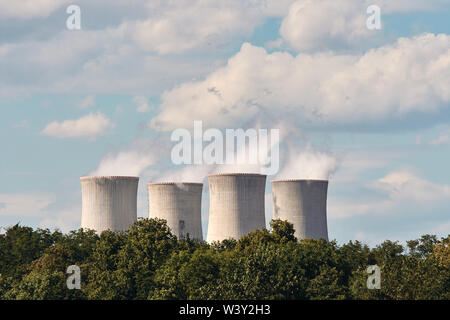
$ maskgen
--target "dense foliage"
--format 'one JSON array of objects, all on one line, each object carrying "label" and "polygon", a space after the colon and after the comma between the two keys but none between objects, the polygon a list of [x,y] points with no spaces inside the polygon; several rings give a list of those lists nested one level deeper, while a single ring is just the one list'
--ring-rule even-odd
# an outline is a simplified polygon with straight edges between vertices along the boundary
[{"label": "dense foliage", "polygon": [[[271,224],[272,232],[265,229],[254,231],[238,241],[228,240],[210,245],[196,240],[178,240],[171,233],[164,220],[154,219],[140,219],[125,233],[104,232],[99,236],[92,231],[78,230],[65,234],[15,225],[0,235],[0,299],[7,299],[450,299],[450,236],[439,240],[434,236],[426,235],[417,240],[408,241],[406,248],[395,242],[387,241],[372,249],[357,241],[339,246],[333,241],[295,239],[292,224],[274,219]],[[68,290],[66,283],[67,277],[66,270],[69,265],[80,266],[82,282],[80,290]],[[381,269],[381,290],[368,290],[366,282],[369,275],[366,271],[367,266],[377,264]]]}]

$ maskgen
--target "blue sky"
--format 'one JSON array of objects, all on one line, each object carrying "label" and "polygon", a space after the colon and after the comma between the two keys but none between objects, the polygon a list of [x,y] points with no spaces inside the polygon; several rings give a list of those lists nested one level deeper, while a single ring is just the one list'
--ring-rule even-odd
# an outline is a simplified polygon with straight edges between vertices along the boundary
[{"label": "blue sky", "polygon": [[[384,1],[319,0],[277,1],[133,1],[133,6],[120,1],[79,1],[82,30],[71,31],[66,28],[67,8],[72,2],[36,0],[30,5],[25,0],[12,3],[0,1],[0,142],[2,146],[0,161],[0,226],[7,227],[19,222],[24,225],[68,231],[80,227],[81,207],[80,176],[91,174],[137,175],[141,177],[137,215],[147,217],[146,182],[171,179],[194,179],[208,183],[202,178],[220,168],[214,167],[175,167],[170,161],[170,133],[177,128],[191,128],[194,120],[202,120],[206,128],[261,128],[280,129],[284,138],[280,156],[281,174],[296,178],[329,178],[328,224],[330,238],[342,243],[355,238],[373,246],[386,239],[404,241],[428,233],[446,236],[450,229],[450,59],[450,2],[438,0]],[[367,30],[366,7],[376,3],[381,9],[382,30]],[[208,192],[205,184],[203,208],[203,225],[206,232],[208,209]],[[271,214],[270,184],[268,182],[266,207],[268,220]],[[220,93],[220,98],[210,96],[210,87]]]}]

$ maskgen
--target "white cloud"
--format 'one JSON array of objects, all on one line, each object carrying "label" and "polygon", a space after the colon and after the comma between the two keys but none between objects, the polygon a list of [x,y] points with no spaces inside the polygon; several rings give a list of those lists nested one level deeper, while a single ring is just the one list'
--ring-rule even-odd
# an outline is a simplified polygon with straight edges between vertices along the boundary
[{"label": "white cloud", "polygon": [[434,139],[429,142],[432,145],[441,145],[450,143],[450,135],[445,133],[443,133],[438,137]]},{"label": "white cloud", "polygon": [[450,231],[450,220],[445,222],[444,222],[433,228],[432,233],[440,233],[444,235],[448,235],[450,234],[449,229]]},{"label": "white cloud", "polygon": [[[11,36],[0,41],[0,68],[3,72],[0,76],[1,81],[0,96],[19,96],[23,94],[42,93],[75,93],[86,92],[141,95],[157,94],[182,82],[195,78],[200,78],[213,70],[224,61],[224,57],[235,47],[234,43],[250,37],[255,27],[264,22],[267,17],[278,17],[284,15],[292,0],[222,0],[212,1],[194,0],[166,1],[156,0],[152,1],[136,0],[131,1],[81,0],[77,3],[81,8],[82,20],[91,15],[97,19],[89,19],[86,27],[76,32],[66,30],[64,22],[64,12],[62,17],[51,17],[48,24],[33,26],[31,19],[26,26],[11,28],[20,31],[17,37]],[[19,11],[21,1],[8,1],[3,5],[14,7]],[[192,53],[185,55],[159,55],[158,53],[179,53],[188,51]]]},{"label": "white cloud", "polygon": [[[328,201],[328,210],[327,214],[329,218],[334,219],[341,219],[364,215],[373,214],[374,204],[372,203],[353,203],[349,201],[344,201],[340,200],[339,202],[335,201]],[[381,203],[378,203],[378,210],[384,208],[385,202]]]},{"label": "white cloud", "polygon": [[361,184],[361,180],[368,172],[388,167],[392,162],[403,161],[398,159],[403,159],[408,157],[408,153],[400,150],[394,151],[390,149],[378,148],[374,148],[371,146],[368,147],[346,148],[340,151],[335,151],[339,160],[339,167],[333,175],[331,179],[333,184],[338,184],[342,186],[355,186]]},{"label": "white cloud", "polygon": [[149,104],[148,103],[147,98],[143,96],[137,96],[133,98],[133,103],[134,101],[137,105],[137,107],[136,111],[142,113],[148,112],[151,108]]},{"label": "white cloud", "polygon": [[424,133],[420,133],[416,135],[415,142],[416,145],[421,145],[440,146],[450,144],[450,126],[446,125],[442,126],[438,126],[439,130],[431,130],[434,131],[438,131],[438,133],[436,134]]},{"label": "white cloud", "polygon": [[158,12],[158,15],[153,16],[146,20],[136,22],[133,33],[134,39],[143,49],[158,52],[159,54],[176,53],[180,53],[196,47],[209,45],[207,42],[215,39],[226,38],[236,34],[238,30],[243,33],[249,34],[258,21],[258,17],[249,10],[246,11],[242,10],[245,5],[241,5],[239,1],[188,1],[182,0],[175,3],[178,5],[171,5]]},{"label": "white cloud", "polygon": [[2,217],[7,221],[11,221],[11,218],[18,219],[12,223],[16,223],[21,220],[25,225],[28,218],[39,219],[38,225],[39,227],[53,229],[58,228],[64,232],[78,229],[80,225],[81,213],[81,207],[77,206],[60,210],[50,209],[50,206],[56,204],[57,200],[55,194],[47,192],[25,192],[21,193],[14,193],[0,194],[0,220]]},{"label": "white cloud", "polygon": [[105,134],[106,130],[114,126],[111,122],[106,116],[101,113],[94,114],[92,113],[76,120],[67,120],[60,122],[55,121],[48,124],[41,132],[41,134],[57,138],[94,138],[101,135]]},{"label": "white cloud", "polygon": [[283,40],[282,38],[278,38],[278,39],[271,41],[266,42],[264,45],[265,48],[272,49],[280,49],[283,45]]},{"label": "white cloud", "polygon": [[81,206],[74,206],[76,207],[59,210],[54,212],[43,217],[39,224],[39,228],[47,228],[52,230],[57,229],[61,230],[63,232],[68,232],[74,230],[80,229],[81,219]]},{"label": "white cloud", "polygon": [[437,184],[417,177],[413,174],[407,171],[400,171],[391,173],[373,183],[371,187],[376,190],[386,191],[392,202],[407,202],[412,201],[423,204],[430,203],[445,199],[450,200],[450,186]]},{"label": "white cloud", "polygon": [[290,7],[288,15],[284,19],[281,26],[280,31],[281,36],[296,50],[301,51],[312,51],[351,46],[354,42],[355,44],[375,33],[366,27],[366,8],[365,4],[358,1],[340,0],[301,0],[296,2]]},{"label": "white cloud", "polygon": [[249,3],[255,6],[257,6],[257,10],[266,16],[271,17],[284,17],[287,13],[290,7],[296,0],[250,0]]},{"label": "white cloud", "polygon": [[366,5],[375,4],[381,7],[384,12],[389,13],[403,12],[426,11],[432,11],[442,9],[445,5],[449,5],[447,0],[366,0]]},{"label": "white cloud", "polygon": [[293,0],[267,0],[263,1],[257,0],[218,0],[214,1],[194,0],[179,0],[174,2],[160,1],[151,2],[147,4],[148,18],[132,23],[128,23],[127,27],[138,45],[145,50],[155,51],[160,54],[181,53],[198,47],[216,49],[227,44],[228,39],[238,36],[250,36],[254,28],[259,24],[263,22],[265,17],[283,16]]},{"label": "white cloud", "polygon": [[95,105],[95,96],[91,95],[89,95],[81,101],[78,105],[78,107],[82,109],[86,109],[87,108]]},{"label": "white cloud", "polygon": [[34,217],[40,217],[46,214],[49,205],[55,202],[56,198],[54,194],[50,193],[40,192],[28,192],[24,193],[8,193],[0,194],[0,202],[3,206],[0,206],[0,216]]},{"label": "white cloud", "polygon": [[269,54],[262,48],[245,43],[237,54],[228,60],[227,65],[210,74],[204,81],[188,82],[162,95],[161,113],[151,121],[151,126],[158,130],[169,130],[181,127],[189,127],[193,120],[201,119],[205,124],[224,127],[242,124],[263,116],[274,119],[282,117],[295,118],[301,122],[316,125],[334,125],[365,124],[401,120],[404,116],[414,113],[429,113],[438,116],[440,111],[448,109],[450,98],[450,87],[445,84],[450,83],[450,36],[443,34],[437,35],[426,34],[411,38],[400,38],[396,43],[372,50],[363,55],[336,55],[331,53],[291,55],[285,52],[277,52]]},{"label": "white cloud", "polygon": [[[0,44],[0,67],[2,71],[0,78],[3,84],[0,88],[0,96],[20,96],[25,94],[40,93],[51,94],[66,93],[94,92],[98,94],[115,94],[122,93],[134,95],[158,94],[165,89],[174,86],[179,82],[202,77],[216,68],[222,63],[222,58],[214,55],[208,55],[201,59],[195,56],[160,56],[143,52],[132,41],[129,34],[121,27],[98,30],[81,30],[76,32],[64,31],[49,39],[45,40],[34,39],[12,44]],[[15,77],[7,76],[13,73]]]},{"label": "white cloud", "polygon": [[374,191],[382,192],[383,198],[376,200],[359,200],[355,198],[345,201],[332,201],[329,205],[329,216],[335,219],[366,215],[402,215],[407,214],[409,219],[413,219],[412,216],[431,216],[434,214],[440,214],[439,208],[446,208],[450,207],[450,185],[438,184],[419,177],[408,171],[395,171],[365,186]]},{"label": "white cloud", "polygon": [[22,121],[14,125],[14,128],[20,129],[22,128],[26,128],[30,125],[29,124],[28,120],[22,120]]},{"label": "white cloud", "polygon": [[[3,84],[0,89],[0,95],[8,96],[35,93],[65,93],[69,92],[126,93],[134,95],[155,94],[193,78],[202,78],[222,63],[226,54],[234,49],[235,44],[249,38],[256,26],[262,24],[269,17],[282,17],[286,15],[292,0],[273,0],[163,1],[153,1],[133,0],[133,5],[129,6],[129,1],[95,1],[81,0],[77,3],[82,8],[82,20],[86,12],[96,16],[95,23],[91,21],[92,29],[87,28],[76,32],[66,31],[63,19],[61,28],[52,26],[51,36],[36,36],[32,33],[48,35],[49,28],[48,24],[38,24],[34,27],[13,28],[23,30],[18,38],[9,37],[0,42],[0,68],[3,72]],[[2,0],[3,12],[28,12],[20,8],[28,5],[38,12],[52,12],[47,9],[64,2],[55,0],[13,1]],[[160,56],[158,52],[177,53],[190,51],[191,55],[175,55],[171,54]],[[266,45],[272,48],[281,44],[279,40]],[[393,6],[392,1],[386,1],[385,7]],[[57,23],[61,23],[61,18],[52,17]],[[413,1],[411,6],[414,8],[419,1]],[[427,2],[427,6],[433,3],[443,3],[438,1]],[[162,29],[168,32],[158,32]],[[24,30],[30,30],[28,35]]]},{"label": "white cloud", "polygon": [[9,18],[19,18],[24,19],[37,17],[41,18],[45,18],[53,12],[58,9],[65,4],[72,3],[68,0],[24,0],[14,1],[4,0],[0,0],[0,17]]},{"label": "white cloud", "polygon": [[300,52],[312,52],[326,50],[335,50],[359,48],[365,48],[368,43],[373,43],[380,34],[380,30],[369,30],[365,24],[370,15],[366,11],[370,5],[376,5],[380,7],[382,25],[384,15],[396,13],[430,10],[437,10],[445,5],[446,0],[366,0],[362,1],[348,0],[298,0],[290,6],[288,13],[284,18],[280,29],[280,33],[284,40],[294,49]]}]

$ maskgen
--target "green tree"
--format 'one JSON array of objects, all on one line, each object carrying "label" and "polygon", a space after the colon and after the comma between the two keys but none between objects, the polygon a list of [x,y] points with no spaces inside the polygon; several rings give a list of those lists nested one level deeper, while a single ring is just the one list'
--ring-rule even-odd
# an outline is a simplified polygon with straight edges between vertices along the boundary
[{"label": "green tree", "polygon": [[[397,242],[386,241],[372,249],[356,240],[340,246],[334,241],[305,239],[297,240],[294,235],[293,225],[286,221],[272,220],[270,231],[265,228],[251,232],[237,241],[230,239],[210,244],[202,241],[190,239],[177,240],[168,227],[166,221],[158,219],[140,219],[126,232],[105,231],[99,236],[90,230],[78,230],[65,234],[15,225],[0,235],[0,299],[231,299],[431,299],[450,299],[450,236],[439,240],[434,235],[424,235],[420,239],[408,241],[406,249]],[[66,269],[70,264],[81,267],[81,290],[68,290]],[[367,266],[377,264],[381,270],[381,290],[371,290],[367,288]]]},{"label": "green tree", "polygon": [[32,261],[38,258],[44,253],[45,249],[49,247],[55,243],[55,238],[58,238],[62,234],[58,232],[52,233],[48,230],[39,229],[34,232],[32,228],[26,227],[22,227],[17,224],[12,227],[6,229],[6,233],[0,236],[0,273],[4,277],[11,277],[15,280],[20,280],[23,275],[30,271],[30,265]]},{"label": "green tree", "polygon": [[274,219],[270,221],[270,226],[272,229],[272,236],[275,242],[280,244],[289,242],[293,242],[297,241],[297,240],[294,234],[295,234],[295,230],[292,223],[290,223],[287,221],[278,219]]},{"label": "green tree", "polygon": [[56,300],[66,298],[67,288],[65,282],[65,275],[61,272],[49,272],[39,273],[33,271],[24,277],[21,282],[14,286],[7,292],[5,294],[3,298],[9,300]]},{"label": "green tree", "polygon": [[108,231],[104,231],[100,236],[98,243],[97,241],[92,256],[93,261],[89,266],[88,281],[86,285],[86,294],[89,299],[102,299],[106,300],[125,299],[127,298],[125,290],[122,286],[123,280],[119,282],[120,278],[118,270],[119,253],[121,249],[125,244],[126,240],[126,234]]},{"label": "green tree", "polygon": [[318,275],[310,281],[306,290],[306,295],[308,299],[315,300],[340,300],[345,299],[347,295],[345,287],[342,282],[343,275],[343,271],[339,271],[334,267],[330,267],[326,265],[320,266],[320,271]]}]

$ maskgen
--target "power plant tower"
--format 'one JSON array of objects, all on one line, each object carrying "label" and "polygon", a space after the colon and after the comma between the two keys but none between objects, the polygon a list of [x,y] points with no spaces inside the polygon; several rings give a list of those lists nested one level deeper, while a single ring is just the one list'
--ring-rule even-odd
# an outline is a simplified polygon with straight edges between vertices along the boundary
[{"label": "power plant tower", "polygon": [[276,219],[286,220],[294,224],[295,236],[299,239],[303,239],[307,238],[318,239],[322,238],[328,241],[327,218],[326,210],[327,204],[327,197],[328,181],[324,180],[276,180],[272,182],[273,206],[273,218]]},{"label": "power plant tower", "polygon": [[139,177],[109,176],[90,176],[80,178],[82,191],[82,209],[81,228],[92,229],[99,233],[106,230],[117,231],[126,231],[137,219],[137,194]]},{"label": "power plant tower", "polygon": [[251,231],[265,227],[265,195],[266,175],[243,173],[236,173],[232,174],[214,174],[208,176],[210,192],[210,206],[209,221],[207,239],[208,242],[219,241],[230,238],[238,239]]},{"label": "power plant tower", "polygon": [[203,240],[201,218],[201,204],[203,183],[183,183],[163,182],[161,183],[152,183],[148,184],[149,205],[149,218],[159,218],[167,220],[168,225],[174,235],[181,239],[188,236],[191,239]]}]

